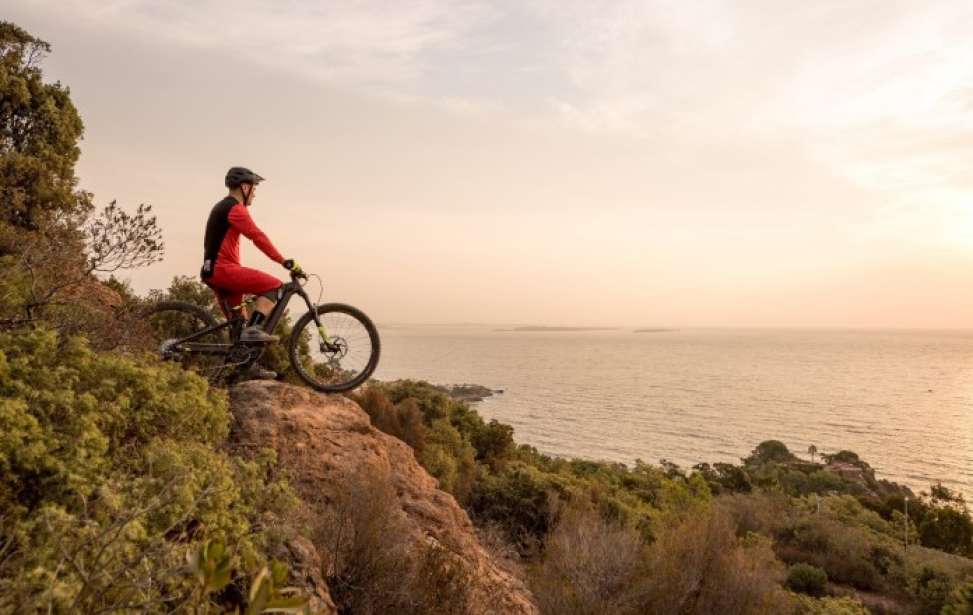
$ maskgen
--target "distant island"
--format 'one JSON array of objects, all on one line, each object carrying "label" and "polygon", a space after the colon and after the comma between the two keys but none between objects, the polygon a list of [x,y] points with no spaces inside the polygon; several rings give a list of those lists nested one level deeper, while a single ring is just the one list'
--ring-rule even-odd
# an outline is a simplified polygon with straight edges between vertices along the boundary
[{"label": "distant island", "polygon": [[549,332],[553,331],[557,332],[574,331],[590,331],[613,330],[617,330],[619,327],[583,327],[561,326],[522,326],[508,329],[495,329],[495,331],[534,332]]},{"label": "distant island", "polygon": [[642,328],[634,330],[634,333],[650,333],[671,332],[678,331],[678,329],[670,328]]}]

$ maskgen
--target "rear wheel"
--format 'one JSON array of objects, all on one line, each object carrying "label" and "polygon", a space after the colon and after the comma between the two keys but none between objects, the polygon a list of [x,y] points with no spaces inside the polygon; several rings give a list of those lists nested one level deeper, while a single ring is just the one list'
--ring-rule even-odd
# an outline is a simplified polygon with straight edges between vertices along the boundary
[{"label": "rear wheel", "polygon": [[289,343],[290,362],[301,379],[314,388],[323,392],[339,392],[351,390],[365,382],[371,375],[377,366],[380,354],[380,341],[376,327],[364,313],[351,306],[338,303],[329,303],[315,307],[326,336],[322,336],[315,323],[312,312],[305,313],[295,325]]},{"label": "rear wheel", "polygon": [[[187,345],[178,343],[181,339],[218,324],[217,320],[209,311],[195,304],[181,301],[162,301],[148,308],[143,314],[142,323],[152,347],[163,359],[178,362],[185,368],[192,369],[215,382],[222,373],[226,357],[225,353],[204,354],[189,351]],[[227,344],[226,328],[207,334],[193,340],[192,344]]]}]

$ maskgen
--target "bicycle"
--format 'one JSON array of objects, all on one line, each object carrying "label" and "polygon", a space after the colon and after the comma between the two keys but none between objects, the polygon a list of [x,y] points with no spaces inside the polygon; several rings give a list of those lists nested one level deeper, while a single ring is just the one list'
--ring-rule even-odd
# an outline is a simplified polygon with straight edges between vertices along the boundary
[{"label": "bicycle", "polygon": [[[316,390],[332,393],[351,390],[365,382],[377,367],[380,354],[380,342],[377,329],[367,315],[355,307],[340,303],[312,303],[304,288],[310,275],[303,272],[291,272],[291,281],[282,285],[275,305],[266,322],[265,330],[272,334],[283,317],[290,299],[296,295],[305,301],[308,311],[297,320],[287,341],[287,352],[290,364],[299,378]],[[233,315],[220,322],[211,312],[197,304],[178,300],[159,301],[144,312],[144,319],[156,337],[159,352],[163,359],[177,361],[204,374],[214,383],[225,382],[230,383],[256,363],[267,347],[275,342],[239,342],[246,320],[241,306],[228,306],[221,300],[223,313]],[[317,300],[323,295],[323,283]]]}]

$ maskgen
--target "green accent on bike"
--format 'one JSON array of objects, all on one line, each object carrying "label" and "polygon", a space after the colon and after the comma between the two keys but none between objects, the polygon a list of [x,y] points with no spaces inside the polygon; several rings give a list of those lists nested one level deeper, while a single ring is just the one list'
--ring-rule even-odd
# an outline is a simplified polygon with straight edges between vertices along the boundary
[{"label": "green accent on bike", "polygon": [[317,327],[319,334],[324,342],[327,343],[329,340],[324,326],[322,325],[321,325]]}]

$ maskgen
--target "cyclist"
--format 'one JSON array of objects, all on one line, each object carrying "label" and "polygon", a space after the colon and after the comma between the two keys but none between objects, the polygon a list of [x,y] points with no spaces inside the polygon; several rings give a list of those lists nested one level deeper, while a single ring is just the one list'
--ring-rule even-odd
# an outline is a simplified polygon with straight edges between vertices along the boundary
[{"label": "cyclist", "polygon": [[[241,305],[243,294],[257,295],[254,311],[250,315],[239,340],[246,342],[275,342],[279,337],[267,333],[262,326],[279,298],[282,281],[273,276],[258,270],[241,266],[239,254],[239,238],[241,234],[251,240],[267,257],[294,272],[302,271],[293,259],[285,259],[251,218],[248,209],[254,203],[257,185],[265,179],[245,167],[231,167],[225,176],[225,183],[230,193],[212,208],[207,222],[204,243],[204,260],[200,275],[203,282],[213,289],[219,299],[221,308],[226,312],[225,303],[231,309]],[[274,373],[257,369],[255,376],[274,377]]]}]

